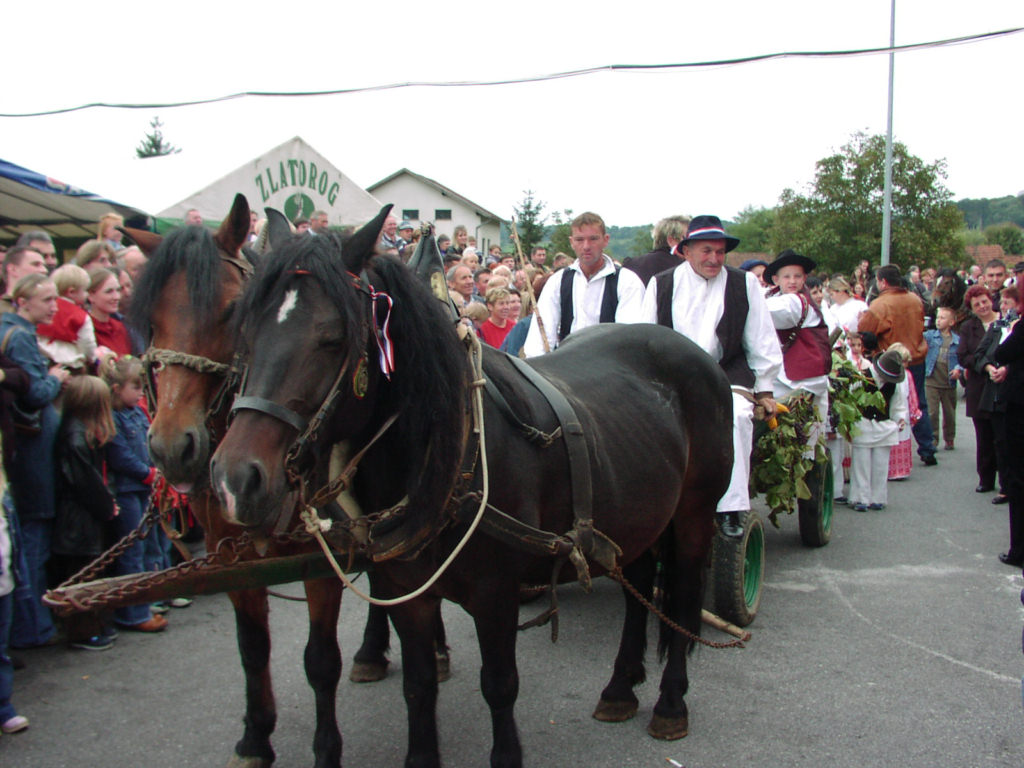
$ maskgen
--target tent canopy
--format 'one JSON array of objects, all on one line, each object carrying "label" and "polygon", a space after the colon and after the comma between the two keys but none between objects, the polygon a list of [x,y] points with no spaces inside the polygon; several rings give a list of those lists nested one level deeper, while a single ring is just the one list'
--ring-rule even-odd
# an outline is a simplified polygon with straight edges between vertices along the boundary
[{"label": "tent canopy", "polygon": [[112,201],[4,160],[0,159],[0,242],[12,242],[25,232],[32,230],[45,230],[56,240],[88,239],[96,236],[95,228],[101,216],[112,211],[123,216],[127,225],[145,229],[150,222],[146,212]]}]

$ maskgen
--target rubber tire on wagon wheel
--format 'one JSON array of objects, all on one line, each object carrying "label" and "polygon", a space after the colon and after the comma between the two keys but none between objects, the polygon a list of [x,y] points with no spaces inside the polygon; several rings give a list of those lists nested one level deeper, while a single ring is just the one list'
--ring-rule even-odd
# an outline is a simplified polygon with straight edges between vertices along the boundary
[{"label": "rubber tire on wagon wheel", "polygon": [[760,517],[755,511],[747,511],[742,518],[743,536],[738,539],[726,538],[717,532],[713,539],[711,573],[715,614],[741,627],[749,625],[756,616],[762,596],[765,562],[765,530]]},{"label": "rubber tire on wagon wheel", "polygon": [[828,544],[831,538],[834,512],[834,493],[832,463],[827,448],[824,460],[816,463],[805,479],[811,492],[811,498],[798,500],[799,531],[803,544],[809,547],[820,547]]}]

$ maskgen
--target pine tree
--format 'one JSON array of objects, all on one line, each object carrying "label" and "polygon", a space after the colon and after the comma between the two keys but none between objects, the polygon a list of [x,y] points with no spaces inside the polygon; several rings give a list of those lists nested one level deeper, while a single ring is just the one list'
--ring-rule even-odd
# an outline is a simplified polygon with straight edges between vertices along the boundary
[{"label": "pine tree", "polygon": [[147,133],[144,139],[136,149],[137,157],[142,159],[163,156],[178,153],[182,150],[175,147],[164,140],[161,130],[162,124],[157,115],[150,124],[153,133]]},{"label": "pine tree", "polygon": [[531,189],[524,192],[525,197],[520,206],[514,206],[517,230],[523,251],[524,257],[528,259],[534,246],[540,244],[544,235],[546,216],[542,215],[546,203],[534,200],[534,193]]}]

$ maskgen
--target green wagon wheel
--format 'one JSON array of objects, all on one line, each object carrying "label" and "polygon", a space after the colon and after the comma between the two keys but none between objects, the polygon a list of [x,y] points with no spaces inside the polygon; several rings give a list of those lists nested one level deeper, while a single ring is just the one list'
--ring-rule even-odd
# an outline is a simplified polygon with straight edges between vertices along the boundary
[{"label": "green wagon wheel", "polygon": [[834,512],[834,483],[831,458],[826,448],[824,460],[816,463],[806,478],[811,494],[811,498],[798,500],[799,529],[802,542],[808,547],[820,547],[829,543],[831,537]]},{"label": "green wagon wheel", "polygon": [[712,593],[715,613],[738,626],[747,626],[753,621],[759,608],[763,589],[765,561],[765,533],[762,521],[756,512],[747,511],[742,520],[744,535],[739,539],[729,539],[719,534],[715,536],[712,553]]}]

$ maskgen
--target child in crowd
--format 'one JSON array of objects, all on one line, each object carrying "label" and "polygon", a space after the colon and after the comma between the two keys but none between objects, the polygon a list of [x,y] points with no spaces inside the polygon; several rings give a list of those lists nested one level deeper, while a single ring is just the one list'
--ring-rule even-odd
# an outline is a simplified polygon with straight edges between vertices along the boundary
[{"label": "child in crowd", "polygon": [[514,322],[508,320],[510,292],[505,288],[492,288],[487,291],[486,298],[486,304],[490,316],[481,324],[479,335],[484,342],[496,349],[500,347],[505,338],[514,326]]},{"label": "child in crowd", "polygon": [[[105,551],[112,538],[111,521],[118,515],[115,500],[107,485],[103,447],[114,437],[115,429],[111,414],[109,391],[102,379],[86,375],[70,378],[64,393],[63,415],[56,441],[57,499],[55,524],[53,528],[52,552],[57,555],[61,582],[73,575]],[[117,637],[114,631],[103,627],[89,614],[68,622],[68,640],[72,648],[101,651],[109,649]]]},{"label": "child in crowd", "polygon": [[959,335],[952,330],[956,320],[956,314],[954,308],[941,306],[936,309],[935,328],[923,332],[928,346],[925,365],[925,387],[929,416],[937,447],[939,437],[940,415],[941,409],[942,432],[946,450],[954,450],[956,426],[955,418],[956,398],[956,384],[960,377],[962,369],[958,362],[957,349],[960,342]]},{"label": "child in crowd", "polygon": [[850,500],[855,511],[878,510],[884,509],[887,502],[887,480],[890,448],[897,444],[899,431],[907,425],[908,409],[905,393],[899,386],[906,378],[903,360],[899,350],[889,349],[875,359],[872,365],[872,383],[865,384],[865,388],[874,388],[882,393],[884,400],[883,408],[870,407],[865,410],[852,441],[851,483]]},{"label": "child in crowd", "polygon": [[87,366],[95,361],[97,346],[93,323],[85,308],[90,278],[85,269],[73,264],[66,264],[53,271],[52,279],[58,292],[57,312],[52,322],[38,325],[37,333],[41,350],[54,364],[62,365],[73,373],[87,372]]},{"label": "child in crowd", "polygon": [[488,318],[489,314],[486,306],[478,301],[470,301],[461,311],[463,321],[471,324],[474,331],[479,335],[480,328],[484,321]]},{"label": "child in crowd", "polygon": [[[111,478],[116,488],[116,499],[120,512],[114,524],[115,534],[120,539],[139,527],[147,508],[152,486],[158,472],[149,459],[147,444],[148,418],[138,403],[143,392],[141,361],[129,356],[118,359],[107,357],[101,366],[100,375],[109,387],[116,433],[107,448],[107,460]],[[115,612],[115,622],[127,629],[143,632],[158,632],[165,629],[168,622],[163,616],[153,614],[148,603],[118,608]],[[117,576],[144,572],[145,568],[145,546],[143,540],[137,540],[118,557],[115,566]]]},{"label": "child in crowd", "polygon": [[[903,480],[910,476],[913,468],[913,439],[912,428],[922,416],[915,388],[911,378],[907,377],[898,384],[898,390],[907,403],[908,414],[907,423],[899,430],[897,443],[890,452],[888,480]],[[896,351],[900,355],[904,368],[908,368],[911,358],[909,350],[902,343],[896,342],[888,347],[887,351]]]}]

